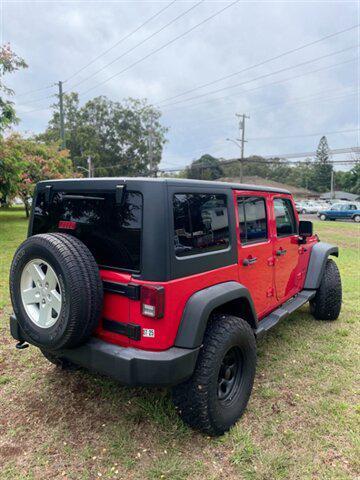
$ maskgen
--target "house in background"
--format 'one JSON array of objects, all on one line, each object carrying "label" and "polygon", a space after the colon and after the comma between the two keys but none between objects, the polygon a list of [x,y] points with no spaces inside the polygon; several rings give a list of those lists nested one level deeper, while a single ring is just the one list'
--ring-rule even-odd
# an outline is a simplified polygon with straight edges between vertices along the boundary
[{"label": "house in background", "polygon": [[360,196],[356,194],[349,193],[344,191],[335,191],[333,192],[327,192],[320,195],[320,199],[323,200],[330,200],[337,199],[335,200],[354,201],[352,202],[360,201]]}]

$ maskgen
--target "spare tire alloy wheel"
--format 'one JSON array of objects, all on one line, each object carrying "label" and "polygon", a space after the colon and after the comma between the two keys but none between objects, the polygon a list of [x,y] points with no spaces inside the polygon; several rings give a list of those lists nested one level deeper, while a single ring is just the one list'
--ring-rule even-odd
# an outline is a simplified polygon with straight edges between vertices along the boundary
[{"label": "spare tire alloy wheel", "polygon": [[37,326],[41,328],[48,328],[54,325],[59,318],[62,306],[62,296],[61,289],[58,277],[52,267],[45,261],[41,259],[32,259],[25,267],[22,273],[20,282],[21,298],[24,308],[31,321]]},{"label": "spare tire alloy wheel", "polygon": [[102,309],[103,289],[98,267],[94,258],[86,246],[79,239],[67,234],[53,233],[35,235],[30,237],[21,244],[14,256],[10,272],[10,291],[13,309],[25,340],[48,352],[54,352],[62,349],[73,348],[87,341],[98,324]]}]

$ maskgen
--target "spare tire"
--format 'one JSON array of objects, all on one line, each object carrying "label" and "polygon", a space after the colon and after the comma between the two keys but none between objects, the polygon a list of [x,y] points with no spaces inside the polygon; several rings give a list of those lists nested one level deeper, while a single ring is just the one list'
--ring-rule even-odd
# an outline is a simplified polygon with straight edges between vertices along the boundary
[{"label": "spare tire", "polygon": [[98,267],[94,258],[88,248],[79,239],[67,234],[53,233],[32,236],[23,242],[17,250],[13,259],[10,272],[10,291],[13,308],[18,322],[25,335],[27,341],[46,350],[56,350],[75,347],[85,342],[97,326],[101,314],[103,299],[103,289]]}]

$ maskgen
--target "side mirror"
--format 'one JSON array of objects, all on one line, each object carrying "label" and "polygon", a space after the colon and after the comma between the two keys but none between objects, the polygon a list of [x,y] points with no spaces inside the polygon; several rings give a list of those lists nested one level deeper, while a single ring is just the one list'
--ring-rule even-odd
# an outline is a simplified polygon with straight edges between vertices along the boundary
[{"label": "side mirror", "polygon": [[304,238],[309,237],[313,235],[313,223],[310,221],[299,221],[299,236]]}]

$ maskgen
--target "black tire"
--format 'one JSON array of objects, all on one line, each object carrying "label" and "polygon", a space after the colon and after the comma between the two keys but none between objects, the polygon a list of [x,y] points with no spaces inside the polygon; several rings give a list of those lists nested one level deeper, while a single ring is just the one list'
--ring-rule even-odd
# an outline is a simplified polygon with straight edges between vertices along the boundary
[{"label": "black tire", "polygon": [[[20,326],[29,342],[46,350],[55,350],[75,347],[83,343],[87,340],[98,323],[102,309],[103,291],[98,267],[91,253],[83,243],[73,236],[59,233],[41,234],[30,237],[22,243],[15,253],[10,272],[10,293],[15,315]],[[21,296],[20,282],[22,274],[29,262],[34,259],[40,259],[47,263],[53,270],[57,276],[61,292],[62,304],[56,323],[48,328],[40,327],[30,318],[25,309]]]},{"label": "black tire", "polygon": [[60,357],[57,356],[47,351],[43,350],[40,351],[43,355],[49,362],[63,370],[75,370],[79,368],[79,367],[66,358]]},{"label": "black tire", "polygon": [[[183,383],[172,388],[173,399],[175,406],[184,422],[193,428],[212,436],[222,435],[231,428],[242,415],[247,405],[252,390],[256,369],[256,345],[254,333],[248,323],[242,319],[227,315],[219,315],[212,318],[204,336],[203,346],[200,351],[196,367],[192,377]],[[236,367],[231,367],[230,362]],[[227,381],[226,389],[224,386]]]},{"label": "black tire", "polygon": [[315,296],[310,302],[310,310],[312,315],[318,320],[327,320],[332,321],[337,319],[340,313],[342,300],[342,289],[340,273],[336,264],[332,259],[328,259],[325,268],[322,280]]}]

